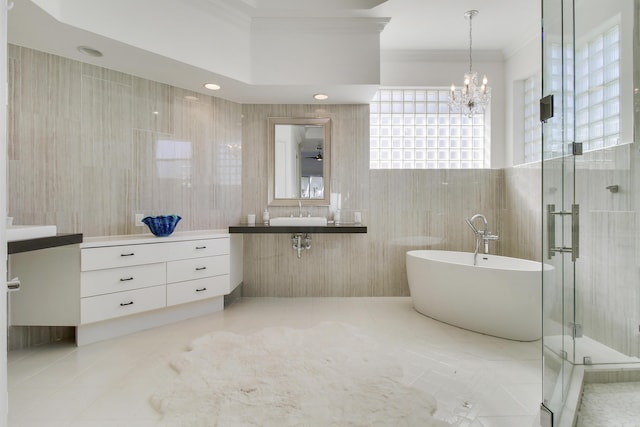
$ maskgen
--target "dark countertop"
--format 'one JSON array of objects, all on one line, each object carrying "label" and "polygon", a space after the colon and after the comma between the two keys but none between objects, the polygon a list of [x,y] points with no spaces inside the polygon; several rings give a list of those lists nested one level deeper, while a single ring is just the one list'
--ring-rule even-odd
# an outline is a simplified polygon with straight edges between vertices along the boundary
[{"label": "dark countertop", "polygon": [[244,224],[239,224],[241,225],[229,226],[229,233],[260,233],[264,234],[271,233],[305,233],[309,234],[314,233],[320,234],[333,233],[367,233],[367,226],[359,225],[339,225],[329,224],[326,226],[271,226],[263,224],[250,225]]},{"label": "dark countertop", "polygon": [[83,233],[77,233],[73,234],[58,234],[54,236],[12,241],[7,242],[7,249],[8,255],[25,252],[62,246],[82,243],[83,239]]}]

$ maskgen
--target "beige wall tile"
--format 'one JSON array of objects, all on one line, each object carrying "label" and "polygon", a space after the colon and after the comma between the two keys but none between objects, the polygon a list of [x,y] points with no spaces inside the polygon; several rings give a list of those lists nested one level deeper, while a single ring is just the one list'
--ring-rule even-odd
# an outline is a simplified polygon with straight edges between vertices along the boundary
[{"label": "beige wall tile", "polygon": [[[362,235],[312,235],[312,249],[297,258],[288,235],[244,235],[244,296],[358,296],[409,295],[404,261],[407,250],[428,248],[473,251],[474,237],[463,221],[477,212],[485,215],[500,239],[491,244],[491,253],[537,260],[541,258],[541,167],[534,165],[503,170],[368,170],[368,105],[242,105],[16,46],[9,46],[8,207],[17,224],[56,223],[61,232],[83,232],[85,236],[147,232],[132,225],[135,212],[150,214],[175,213],[182,215],[181,230],[224,228],[253,212],[259,216],[267,204],[267,117],[331,117],[333,129],[331,189],[347,214],[360,210],[369,233]],[[576,199],[581,205],[582,257],[576,265],[578,309],[585,326],[585,333],[621,351],[638,356],[640,345],[636,331],[640,320],[638,250],[640,237],[636,216],[640,202],[640,155],[633,144],[587,154],[577,161]],[[271,216],[286,215],[291,208],[272,207]],[[330,215],[329,207],[312,207],[313,215]],[[620,184],[621,191],[614,195],[603,188],[611,184]],[[549,311],[564,309],[552,300]],[[572,283],[561,290],[572,293]],[[561,180],[562,167],[554,175]],[[600,307],[622,307],[603,311]]]},{"label": "beige wall tile", "polygon": [[502,219],[501,241],[504,253],[514,257],[532,260],[540,261],[542,256],[541,225],[541,208],[542,204],[541,195],[541,169],[539,164],[534,166],[505,169],[504,198],[504,205]]},{"label": "beige wall tile", "polygon": [[[109,235],[147,232],[146,227],[134,227],[133,221],[135,212],[148,214],[177,213],[184,217],[179,230],[220,229],[239,221],[241,205],[241,105],[203,95],[195,102],[184,99],[190,92],[113,71],[28,49],[10,45],[8,67],[9,90],[8,129],[8,212],[16,224],[57,224],[59,232],[81,232],[86,236]],[[13,327],[10,334],[12,348],[35,345],[63,336],[72,337],[72,332],[36,327]],[[190,144],[192,151],[189,159],[175,160],[172,174],[162,176],[156,144],[158,140],[181,141]]]},{"label": "beige wall tile", "polygon": [[[480,212],[487,216],[493,231],[499,227],[502,202],[503,171],[456,171],[369,170],[369,111],[367,105],[324,105],[320,112],[315,105],[244,105],[243,110],[243,215],[261,212],[267,204],[267,117],[331,117],[333,131],[332,146],[331,183],[332,193],[340,194],[341,208],[350,211],[361,210],[369,232],[364,235],[313,235],[312,249],[303,253],[299,260],[292,247],[289,235],[245,235],[244,296],[383,296],[409,294],[405,268],[406,250],[431,247],[444,249],[472,251],[474,247],[474,236],[464,223],[464,218]],[[288,208],[270,208],[273,216],[286,214]],[[329,215],[329,208],[313,208],[319,215]],[[500,253],[499,243],[492,246],[492,253]]]},{"label": "beige wall tile", "polygon": [[175,88],[167,85],[135,77],[132,80],[133,92],[132,125],[134,129],[151,131],[160,133],[169,134],[174,133],[174,122],[173,117],[174,109],[172,108]]},{"label": "beige wall tile", "polygon": [[[181,230],[223,228],[239,220],[241,205],[241,105],[199,94],[197,102],[185,99],[191,92],[94,66],[15,46],[10,46],[9,76],[10,98],[8,209],[16,224],[56,224],[60,232],[81,232],[88,236],[147,232],[146,228],[133,226],[135,212],[149,214],[177,213],[184,217],[179,226]],[[184,142],[192,151],[187,159],[158,159],[159,140]],[[171,149],[164,148],[163,155],[171,155]]]}]

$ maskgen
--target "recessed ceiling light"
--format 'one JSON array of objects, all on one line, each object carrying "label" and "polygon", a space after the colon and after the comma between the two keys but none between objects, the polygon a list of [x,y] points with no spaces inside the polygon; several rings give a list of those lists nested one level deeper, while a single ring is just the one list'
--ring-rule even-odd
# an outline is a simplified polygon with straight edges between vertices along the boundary
[{"label": "recessed ceiling light", "polygon": [[330,97],[329,96],[323,93],[313,94],[313,98],[317,100],[326,100]]},{"label": "recessed ceiling light", "polygon": [[77,49],[80,53],[90,56],[95,57],[101,57],[103,56],[102,52],[99,51],[93,48],[86,46],[78,46]]},{"label": "recessed ceiling light", "polygon": [[198,101],[198,98],[195,96],[190,95],[186,95],[185,97],[184,95],[184,99],[190,101]]},{"label": "recessed ceiling light", "polygon": [[206,89],[213,90],[217,90],[221,89],[220,85],[213,83],[207,83],[203,85]]}]

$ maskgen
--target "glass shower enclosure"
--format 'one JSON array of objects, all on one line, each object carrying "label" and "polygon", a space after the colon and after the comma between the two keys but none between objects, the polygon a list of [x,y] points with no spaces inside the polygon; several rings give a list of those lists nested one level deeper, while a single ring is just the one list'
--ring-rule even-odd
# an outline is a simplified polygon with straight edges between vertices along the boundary
[{"label": "glass shower enclosure", "polygon": [[543,97],[541,101],[541,119],[543,123],[542,198],[542,261],[554,267],[553,274],[543,277],[543,392],[541,410],[541,426],[570,426],[579,404],[569,395],[584,372],[595,367],[631,365],[640,369],[640,216],[640,153],[634,139],[634,116],[639,107],[636,64],[638,0],[542,0],[542,59]]}]

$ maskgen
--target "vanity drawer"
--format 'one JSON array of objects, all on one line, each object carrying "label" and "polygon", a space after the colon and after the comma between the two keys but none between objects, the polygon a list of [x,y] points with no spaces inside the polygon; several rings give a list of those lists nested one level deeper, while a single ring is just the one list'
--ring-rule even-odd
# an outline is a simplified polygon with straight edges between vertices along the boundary
[{"label": "vanity drawer", "polygon": [[124,291],[165,284],[166,282],[166,263],[157,263],[124,267],[81,272],[81,297],[86,297]]},{"label": "vanity drawer", "polygon": [[119,317],[165,307],[166,305],[166,286],[156,286],[145,288],[84,298],[81,299],[81,324],[85,324]]},{"label": "vanity drawer", "polygon": [[228,293],[230,284],[229,275],[222,275],[213,277],[194,280],[176,283],[171,283],[167,285],[167,306],[175,305],[194,301],[224,295]]},{"label": "vanity drawer", "polygon": [[226,238],[194,240],[168,243],[166,246],[170,251],[169,257],[166,261],[192,258],[225,255],[230,253],[230,238]]},{"label": "vanity drawer", "polygon": [[169,283],[185,281],[214,276],[229,274],[229,255],[221,255],[212,257],[196,258],[167,262],[167,282]]},{"label": "vanity drawer", "polygon": [[170,248],[165,244],[142,244],[138,245],[133,245],[113,246],[94,248],[86,248],[81,250],[81,271],[87,271],[101,269],[121,267],[162,262],[166,261]]}]

